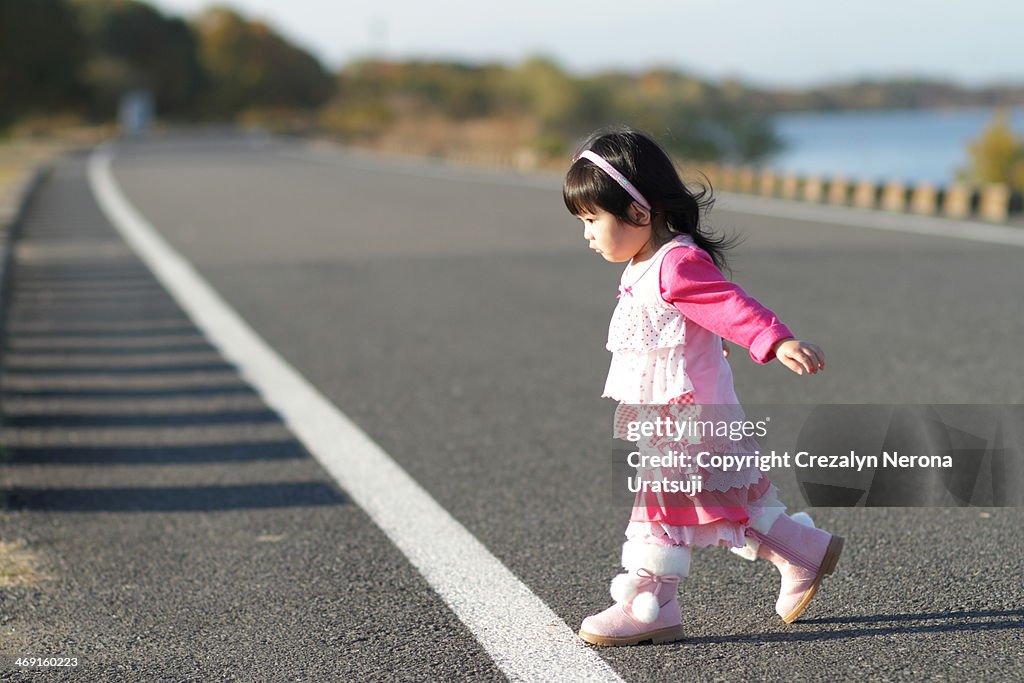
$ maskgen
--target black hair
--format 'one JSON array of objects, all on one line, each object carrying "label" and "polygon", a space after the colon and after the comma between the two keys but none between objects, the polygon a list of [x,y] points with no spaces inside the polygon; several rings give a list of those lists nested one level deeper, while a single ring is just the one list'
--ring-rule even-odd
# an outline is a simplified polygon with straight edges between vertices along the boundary
[{"label": "black hair", "polygon": [[[714,203],[711,184],[707,177],[696,193],[686,186],[666,151],[647,134],[627,127],[603,128],[590,135],[578,149],[576,156],[589,149],[603,158],[626,177],[651,204],[652,222],[662,215],[669,234],[654,234],[659,246],[678,234],[690,235],[697,246],[705,250],[720,269],[727,268],[725,251],[735,245],[735,238],[711,235],[706,229],[701,214],[710,210]],[[632,222],[627,211],[635,199],[612,178],[589,160],[582,158],[575,161],[566,174],[563,186],[563,200],[570,213],[577,216],[600,208],[627,222]]]}]

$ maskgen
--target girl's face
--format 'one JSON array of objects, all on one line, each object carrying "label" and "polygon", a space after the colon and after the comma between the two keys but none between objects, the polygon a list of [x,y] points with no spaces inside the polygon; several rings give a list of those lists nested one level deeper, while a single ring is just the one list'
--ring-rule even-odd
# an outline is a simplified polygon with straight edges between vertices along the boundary
[{"label": "girl's face", "polygon": [[590,248],[596,251],[607,261],[616,263],[628,261],[647,251],[652,239],[652,229],[649,222],[645,225],[632,224],[621,220],[605,210],[597,208],[583,213],[578,216],[584,225],[584,237],[589,243]]}]

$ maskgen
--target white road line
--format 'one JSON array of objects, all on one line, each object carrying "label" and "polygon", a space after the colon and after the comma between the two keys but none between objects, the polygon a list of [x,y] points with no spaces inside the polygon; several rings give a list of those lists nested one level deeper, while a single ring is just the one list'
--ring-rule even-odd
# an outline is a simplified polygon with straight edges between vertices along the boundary
[{"label": "white road line", "polygon": [[579,640],[574,632],[378,446],[301,375],[272,349],[220,296],[124,197],[111,170],[113,151],[103,147],[93,152],[89,165],[89,183],[105,215],[196,324],[264,398],[267,404],[279,412],[290,429],[347,493],[369,515],[420,572],[511,680],[544,681],[584,680],[622,681],[606,662]]},{"label": "white road line", "polygon": [[[970,221],[939,218],[848,207],[806,203],[790,200],[716,191],[714,195],[720,199],[718,208],[723,211],[853,227],[865,228],[1024,247],[1024,228]],[[308,145],[297,150],[276,150],[278,156],[322,163],[340,163],[348,167],[377,172],[493,185],[523,187],[560,192],[560,178],[539,173],[517,173],[492,170],[482,170],[415,160],[374,159],[364,156],[358,156],[328,147]]]}]

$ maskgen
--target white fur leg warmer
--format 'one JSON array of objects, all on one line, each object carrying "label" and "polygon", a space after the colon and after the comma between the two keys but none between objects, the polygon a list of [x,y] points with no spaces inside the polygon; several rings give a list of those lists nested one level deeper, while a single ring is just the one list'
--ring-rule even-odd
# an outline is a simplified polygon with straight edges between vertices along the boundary
[{"label": "white fur leg warmer", "polygon": [[666,545],[651,543],[646,543],[635,539],[627,541],[623,544],[622,557],[622,566],[629,571],[634,571],[638,569],[645,569],[655,575],[684,577],[688,576],[691,552],[689,547],[678,545]]},{"label": "white fur leg warmer", "polygon": [[690,558],[690,548],[683,546],[661,545],[632,540],[623,544],[622,563],[627,572],[616,576],[611,583],[611,596],[618,603],[630,606],[633,616],[642,623],[653,623],[657,618],[660,610],[658,592],[661,583],[670,586],[673,593],[677,589],[679,578],[688,575]]},{"label": "white fur leg warmer", "polygon": [[[784,508],[764,508],[758,516],[752,517],[749,526],[766,535],[779,515],[783,513]],[[760,543],[752,538],[747,536],[745,546],[741,548],[729,548],[732,553],[751,561],[756,560]],[[809,527],[815,526],[811,517],[805,512],[799,512],[789,516],[792,520]]]},{"label": "white fur leg warmer", "polygon": [[740,548],[734,547],[729,548],[731,552],[750,561],[755,561],[757,558],[757,554],[760,544],[760,543],[747,536],[745,546]]},{"label": "white fur leg warmer", "polygon": [[[776,489],[772,486],[767,493],[752,506],[748,526],[763,534],[767,534],[780,514],[784,513],[786,508],[778,498]],[[750,561],[756,560],[759,547],[759,542],[748,536],[744,547],[740,548],[732,547],[730,551]]]}]

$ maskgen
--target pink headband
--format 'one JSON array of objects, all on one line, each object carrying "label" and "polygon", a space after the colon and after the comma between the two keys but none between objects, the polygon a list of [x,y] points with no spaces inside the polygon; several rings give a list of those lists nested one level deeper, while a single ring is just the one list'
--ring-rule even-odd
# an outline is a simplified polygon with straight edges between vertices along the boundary
[{"label": "pink headband", "polygon": [[613,179],[642,206],[649,211],[651,210],[651,205],[637,189],[625,176],[600,156],[589,150],[579,154],[573,161],[574,163],[582,158],[588,159],[602,170]]}]

